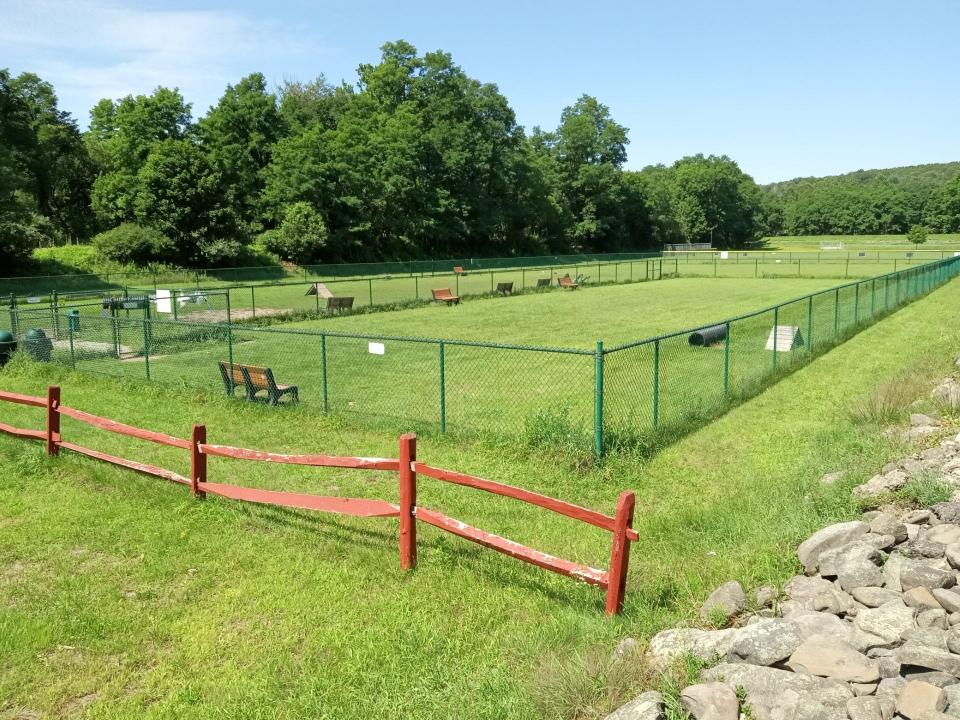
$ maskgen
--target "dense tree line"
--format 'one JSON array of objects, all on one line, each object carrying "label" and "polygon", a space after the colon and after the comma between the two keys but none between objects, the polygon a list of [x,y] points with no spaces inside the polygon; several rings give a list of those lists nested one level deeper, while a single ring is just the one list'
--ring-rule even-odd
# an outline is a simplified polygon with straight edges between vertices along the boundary
[{"label": "dense tree line", "polygon": [[846,234],[903,234],[914,226],[925,226],[934,232],[949,233],[960,232],[960,163],[946,163],[876,171],[860,171],[841,176],[820,178],[804,178],[764,187],[769,230],[771,234],[797,235]]},{"label": "dense tree line", "polygon": [[265,251],[295,262],[366,261],[428,257],[489,256],[654,249],[668,242],[711,242],[720,248],[751,244],[768,232],[868,232],[868,216],[880,231],[900,232],[922,216],[934,230],[953,228],[959,215],[960,179],[923,194],[877,177],[868,183],[801,183],[763,190],[729,158],[697,155],[637,172],[624,171],[629,133],[596,98],[585,95],[561,112],[556,129],[524,131],[498,87],[472,79],[445,52],[419,54],[411,44],[401,41],[385,44],[378,64],[359,66],[356,85],[290,81],[273,91],[257,72],[228,87],[218,103],[199,119],[177,89],[158,87],[152,94],[101,100],[91,111],[88,131],[81,133],[73,118],[58,109],[53,87],[34,75],[0,73],[0,260],[7,268],[39,246],[92,241],[104,257],[121,262],[212,266],[257,261]]}]

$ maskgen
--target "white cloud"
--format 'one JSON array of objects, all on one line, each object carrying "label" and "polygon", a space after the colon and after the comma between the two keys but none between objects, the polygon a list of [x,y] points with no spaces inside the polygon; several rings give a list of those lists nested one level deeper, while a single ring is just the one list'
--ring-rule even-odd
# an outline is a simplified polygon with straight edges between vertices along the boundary
[{"label": "white cloud", "polygon": [[32,71],[54,84],[63,108],[70,111],[85,126],[89,110],[99,99],[151,92],[158,85],[179,87],[188,102],[192,102],[195,117],[204,114],[223,92],[226,85],[255,70],[262,70],[271,81],[271,68],[291,67],[308,54],[323,52],[310,43],[302,28],[292,28],[234,11],[145,9],[98,1],[42,0],[0,0],[0,47],[4,47],[4,64],[10,63],[13,72]]}]

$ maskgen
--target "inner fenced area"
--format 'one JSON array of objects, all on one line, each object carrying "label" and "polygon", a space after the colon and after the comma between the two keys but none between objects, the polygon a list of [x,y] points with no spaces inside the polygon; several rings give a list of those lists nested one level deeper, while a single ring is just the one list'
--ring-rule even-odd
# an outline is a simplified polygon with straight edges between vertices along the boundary
[{"label": "inner fenced area", "polygon": [[[960,258],[951,258],[843,284],[824,279],[738,280],[689,279],[578,290],[561,290],[479,302],[268,327],[222,322],[156,319],[149,305],[76,316],[16,306],[9,314],[22,349],[37,358],[65,364],[80,371],[151,380],[233,395],[239,400],[276,404],[278,413],[310,410],[356,418],[378,426],[430,433],[451,433],[602,452],[614,447],[646,446],[705,420],[890,311],[928,292],[958,273]],[[686,323],[688,330],[664,332]],[[442,332],[458,339],[437,339]]]}]

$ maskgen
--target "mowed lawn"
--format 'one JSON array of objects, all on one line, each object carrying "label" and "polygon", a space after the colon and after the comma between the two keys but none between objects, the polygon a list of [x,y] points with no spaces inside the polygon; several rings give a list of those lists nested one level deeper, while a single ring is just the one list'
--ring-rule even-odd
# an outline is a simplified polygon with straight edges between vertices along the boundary
[{"label": "mowed lawn", "polygon": [[394,335],[573,348],[592,350],[601,339],[607,347],[673,331],[697,327],[769,306],[842,283],[836,278],[721,279],[705,278],[679,278],[653,282],[596,287],[463,302],[459,307],[439,304],[393,312],[326,318],[295,323],[288,326],[351,333]]},{"label": "mowed lawn", "polygon": [[772,236],[765,238],[769,250],[819,251],[822,243],[842,242],[845,250],[856,251],[875,251],[910,250],[921,251],[960,250],[960,234],[939,234],[929,233],[926,242],[918,246],[908,241],[906,235],[846,235],[824,236]]},{"label": "mowed lawn", "polygon": [[[614,620],[603,619],[601,593],[421,525],[419,569],[410,574],[399,571],[396,520],[365,520],[274,510],[217,499],[194,502],[183,488],[69,455],[47,460],[39,444],[2,437],[0,443],[0,717],[171,718],[584,718],[599,717],[643,687],[632,664],[612,672],[606,658],[626,635],[645,639],[657,630],[689,618],[712,587],[733,577],[748,585],[783,582],[797,570],[795,544],[823,524],[856,516],[849,490],[905,449],[892,445],[875,426],[856,424],[849,410],[880,383],[900,378],[905,371],[931,384],[950,370],[959,339],[960,283],[954,282],[876,324],[720,419],[645,461],[619,454],[600,467],[573,467],[566,457],[430,439],[421,443],[418,456],[427,462],[510,482],[609,513],[620,490],[636,490],[639,542],[633,548],[625,614]],[[206,421],[211,441],[274,450],[391,456],[396,454],[396,435],[349,428],[312,413],[271,409],[153,385],[92,378],[60,369],[17,364],[0,373],[0,388],[40,394],[50,381],[63,384],[63,403],[183,437],[192,422]],[[423,479],[419,503],[543,550],[602,567],[609,561],[607,534],[510,501]],[[284,468],[213,459],[211,481],[395,500],[397,479],[391,473]],[[64,438],[186,471],[184,453],[98,432],[65,420]],[[4,406],[4,423],[40,425],[40,411]],[[848,474],[835,486],[820,483],[822,473],[844,469]]]}]

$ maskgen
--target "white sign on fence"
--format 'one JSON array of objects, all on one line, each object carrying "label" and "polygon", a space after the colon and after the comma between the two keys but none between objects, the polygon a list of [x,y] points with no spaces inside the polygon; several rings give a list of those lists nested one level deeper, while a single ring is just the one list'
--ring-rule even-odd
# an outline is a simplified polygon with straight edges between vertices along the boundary
[{"label": "white sign on fence", "polygon": [[789,352],[804,345],[804,341],[798,327],[794,326],[790,326],[776,325],[771,331],[766,344],[766,349],[771,351],[775,349],[778,352]]},{"label": "white sign on fence", "polygon": [[370,354],[385,355],[385,345],[382,343],[372,342],[368,342],[368,350]]},{"label": "white sign on fence", "polygon": [[727,251],[721,251],[720,254],[720,258],[721,260],[725,260],[729,258],[729,252]]},{"label": "white sign on fence", "polygon": [[156,311],[159,313],[172,313],[171,291],[167,289],[156,289]]}]

